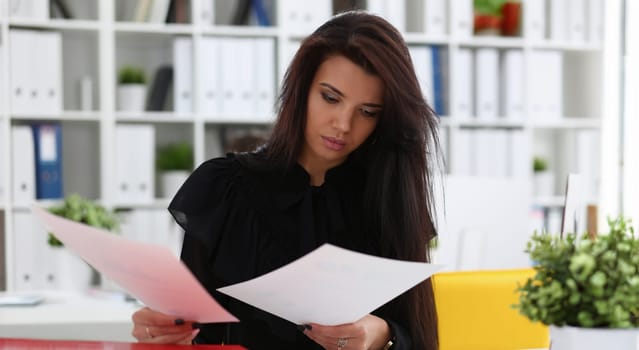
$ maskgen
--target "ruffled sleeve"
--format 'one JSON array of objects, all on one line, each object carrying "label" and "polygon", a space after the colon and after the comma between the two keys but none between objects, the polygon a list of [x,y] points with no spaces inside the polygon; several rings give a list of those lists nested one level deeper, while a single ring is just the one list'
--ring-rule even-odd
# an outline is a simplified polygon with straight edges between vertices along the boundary
[{"label": "ruffled sleeve", "polygon": [[256,212],[248,204],[250,186],[246,185],[246,172],[234,156],[230,155],[225,158],[217,158],[205,162],[196,169],[182,186],[169,205],[169,210],[177,222],[185,231],[185,243],[182,254],[184,259],[184,249],[191,246],[200,245],[198,252],[198,261],[186,261],[192,270],[203,270],[204,276],[196,276],[207,281],[213,273],[216,278],[206,286],[210,291],[225,285],[239,282],[251,278],[255,275],[256,258],[259,247],[259,219]]}]

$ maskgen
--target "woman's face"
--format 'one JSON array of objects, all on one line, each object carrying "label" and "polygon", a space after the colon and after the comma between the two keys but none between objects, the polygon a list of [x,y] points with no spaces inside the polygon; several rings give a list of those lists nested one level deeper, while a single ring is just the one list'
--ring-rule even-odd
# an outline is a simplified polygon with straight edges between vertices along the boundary
[{"label": "woman's face", "polygon": [[319,66],[309,90],[304,144],[299,161],[306,168],[320,168],[329,169],[338,165],[345,161],[348,155],[359,147],[375,129],[383,106],[384,85],[380,78],[367,72],[344,56],[336,55],[328,58]]}]

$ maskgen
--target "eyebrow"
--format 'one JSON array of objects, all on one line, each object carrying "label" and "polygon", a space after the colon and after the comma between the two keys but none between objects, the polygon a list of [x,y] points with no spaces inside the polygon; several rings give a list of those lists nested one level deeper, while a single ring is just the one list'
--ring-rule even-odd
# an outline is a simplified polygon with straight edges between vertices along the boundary
[{"label": "eyebrow", "polygon": [[[343,92],[340,91],[340,90],[328,83],[322,82],[318,84],[326,88],[327,88],[335,93],[340,96],[343,97],[345,96]],[[382,104],[370,103],[364,103],[363,105],[370,107],[378,108],[382,108],[383,106]]]}]

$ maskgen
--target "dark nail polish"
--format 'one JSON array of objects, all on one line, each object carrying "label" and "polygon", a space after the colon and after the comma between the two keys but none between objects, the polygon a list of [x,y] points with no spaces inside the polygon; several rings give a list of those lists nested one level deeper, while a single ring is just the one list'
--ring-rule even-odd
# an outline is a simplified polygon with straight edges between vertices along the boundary
[{"label": "dark nail polish", "polygon": [[306,326],[304,325],[296,325],[296,327],[299,331],[303,332],[306,328]]},{"label": "dark nail polish", "polygon": [[308,324],[303,325],[307,328],[305,329],[312,330],[312,326],[309,324]]},{"label": "dark nail polish", "polygon": [[174,321],[175,326],[176,325],[181,325],[185,324],[185,320],[180,318],[176,319]]}]

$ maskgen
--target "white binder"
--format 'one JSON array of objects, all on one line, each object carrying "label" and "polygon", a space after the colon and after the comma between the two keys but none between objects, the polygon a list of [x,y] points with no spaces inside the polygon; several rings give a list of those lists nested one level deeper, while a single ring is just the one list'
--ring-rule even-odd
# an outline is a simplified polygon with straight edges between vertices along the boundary
[{"label": "white binder", "polygon": [[568,22],[566,19],[568,18],[569,4],[567,0],[549,0],[549,4],[548,11],[549,13],[548,18],[550,19],[549,28],[549,38],[553,41],[562,43],[568,41]]},{"label": "white binder", "polygon": [[219,38],[206,37],[201,39],[201,49],[199,52],[200,58],[199,62],[200,66],[199,68],[201,85],[198,93],[200,94],[198,101],[199,106],[198,111],[208,116],[221,113],[221,109],[220,105],[222,100],[221,75],[222,70],[219,51],[220,49]]},{"label": "white binder", "polygon": [[497,118],[499,105],[499,57],[498,50],[493,48],[478,48],[475,53],[475,104],[476,118],[484,120],[493,120]]},{"label": "white binder", "polygon": [[411,56],[419,84],[423,95],[430,106],[434,106],[434,82],[433,78],[434,72],[433,73],[432,49],[428,46],[409,46],[409,52]]},{"label": "white binder", "polygon": [[473,13],[473,5],[471,1],[465,0],[450,0],[450,28],[451,34],[458,38],[464,39],[473,36],[473,22],[474,18]]},{"label": "white binder", "polygon": [[134,171],[134,189],[133,193],[134,195],[133,202],[138,203],[146,204],[152,202],[155,197],[155,128],[151,125],[131,125],[133,134],[134,145],[134,149],[129,151],[132,156],[131,160],[133,161],[132,168]]},{"label": "white binder", "polygon": [[[0,204],[4,203],[5,198],[8,198],[8,193],[7,188],[5,185],[5,171],[0,171]],[[4,124],[0,121],[0,155],[3,159],[0,162],[0,166],[4,166],[4,162],[5,158],[4,153],[4,145],[3,141],[7,136],[4,129]],[[0,105],[2,105],[2,101],[0,98]],[[2,84],[1,77],[0,78],[0,84]],[[2,225],[2,221],[0,219],[0,225]],[[0,59],[0,68],[2,65]],[[0,51],[0,58],[2,53]],[[0,232],[2,232],[1,227],[0,228]]]},{"label": "white binder", "polygon": [[176,113],[187,114],[193,112],[193,47],[191,38],[185,37],[175,37],[173,44],[174,83],[174,109]]},{"label": "white binder", "polygon": [[215,20],[215,5],[214,1],[201,1],[200,3],[200,7],[201,11],[200,16],[202,23],[206,25],[213,25]]},{"label": "white binder", "polygon": [[[7,107],[6,103],[9,101],[6,101],[7,92],[5,86],[6,83],[8,83],[8,78],[4,74],[4,69],[0,69],[0,111],[2,111]],[[4,61],[4,52],[7,45],[6,40],[4,41],[0,41],[0,67],[4,67],[5,62]],[[4,137],[4,136],[0,134],[0,137]]]},{"label": "white binder", "polygon": [[569,8],[567,12],[568,16],[568,40],[572,43],[578,44],[582,44],[586,42],[586,5],[587,7],[586,0],[567,0]]},{"label": "white binder", "polygon": [[526,156],[530,154],[529,140],[526,133],[522,130],[513,129],[508,132],[508,144],[507,148],[508,156],[507,154],[508,164],[508,176],[518,178],[528,178],[531,176],[532,168],[529,156]]},{"label": "white binder", "polygon": [[[446,29],[448,25],[447,20],[447,8],[446,10],[447,0],[424,0],[424,28],[426,34],[436,36],[442,36],[446,34]],[[463,11],[468,10],[463,7],[459,8]]]},{"label": "white binder", "polygon": [[16,19],[47,20],[49,19],[49,0],[9,0],[9,16]]},{"label": "white binder", "polygon": [[562,117],[563,107],[563,63],[561,51],[534,51],[530,53],[531,72],[535,72],[530,77],[528,89],[531,103],[531,115],[534,120],[549,121],[554,121],[558,120]]},{"label": "white binder", "polygon": [[47,232],[33,218],[30,212],[13,212],[14,251],[16,252],[14,263],[14,285],[16,291],[47,290],[55,289],[56,285],[56,271],[52,248],[48,246],[47,239]]},{"label": "white binder", "polygon": [[449,141],[453,142],[450,155],[451,167],[451,174],[457,175],[470,176],[474,175],[475,171],[474,163],[473,159],[475,158],[475,151],[473,142],[474,138],[474,131],[470,129],[459,129],[454,135],[454,137]]},{"label": "white binder", "polygon": [[604,33],[602,15],[604,8],[603,0],[588,0],[587,23],[587,34],[589,43],[594,44],[598,44],[602,43],[603,39],[603,31]]},{"label": "white binder", "polygon": [[507,138],[506,131],[500,130],[480,129],[475,131],[474,145],[475,153],[474,161],[475,163],[475,171],[474,175],[486,177],[506,177],[508,172],[507,167]]},{"label": "white binder", "polygon": [[46,52],[46,55],[40,55],[34,54],[37,59],[37,65],[33,67],[35,76],[33,76],[38,93],[36,100],[37,115],[59,115],[62,111],[62,38],[60,33],[56,32],[36,32],[36,41],[34,49],[42,52]]},{"label": "white binder", "polygon": [[116,178],[116,202],[126,204],[147,204],[153,201],[155,185],[154,178],[154,163],[155,132],[153,126],[149,125],[117,125],[115,131],[116,139],[115,148],[116,146],[115,154],[116,164],[115,168]]},{"label": "white binder", "polygon": [[546,4],[546,0],[525,0],[524,5],[524,35],[534,41],[544,40],[546,36],[546,12],[545,8]]},{"label": "white binder", "polygon": [[525,113],[524,98],[525,98],[524,87],[525,82],[524,73],[524,57],[522,50],[514,49],[511,49],[502,51],[501,70],[501,115],[510,120],[522,120]]},{"label": "white binder", "polygon": [[283,10],[281,19],[282,27],[290,28],[292,33],[296,35],[307,35],[311,33],[332,16],[332,0],[318,0],[310,1],[288,0],[281,0],[279,5]]},{"label": "white binder", "polygon": [[275,93],[276,87],[275,74],[276,68],[275,61],[275,44],[272,38],[258,38],[254,40],[254,60],[256,68],[255,85],[256,89],[255,94],[255,115],[258,120],[268,122],[274,120],[275,110]]},{"label": "white binder", "polygon": [[450,72],[452,86],[451,115],[460,118],[468,118],[473,115],[474,101],[474,86],[473,81],[474,77],[473,60],[473,51],[468,48],[460,48],[454,51],[451,56],[452,64],[452,68]]},{"label": "white binder", "polygon": [[223,116],[234,120],[251,118],[254,112],[254,68],[254,62],[253,43],[252,39],[244,38],[222,38],[220,41],[220,61],[223,93],[221,107]]},{"label": "white binder", "polygon": [[31,96],[38,93],[32,83],[36,80],[32,78],[34,67],[36,66],[35,57],[32,53],[33,48],[36,43],[36,35],[33,31],[12,29],[9,33],[9,39],[10,47],[9,54],[10,74],[11,110],[12,114],[32,114],[37,110]]},{"label": "white binder", "polygon": [[11,127],[12,153],[12,187],[13,203],[17,205],[29,205],[36,199],[35,182],[35,153],[33,137],[31,128],[27,125],[17,125]]}]

